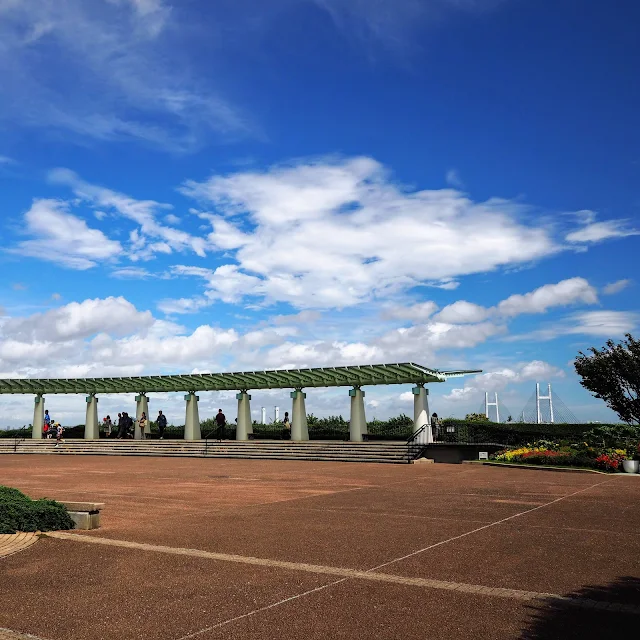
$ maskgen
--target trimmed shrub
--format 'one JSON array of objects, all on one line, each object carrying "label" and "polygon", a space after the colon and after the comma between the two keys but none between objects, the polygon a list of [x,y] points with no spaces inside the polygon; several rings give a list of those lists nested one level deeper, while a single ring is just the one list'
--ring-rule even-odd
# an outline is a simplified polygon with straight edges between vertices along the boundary
[{"label": "trimmed shrub", "polygon": [[61,504],[50,499],[33,500],[18,490],[10,487],[0,486],[0,534],[10,534],[18,532],[50,531],[74,529],[74,524],[65,507]]}]

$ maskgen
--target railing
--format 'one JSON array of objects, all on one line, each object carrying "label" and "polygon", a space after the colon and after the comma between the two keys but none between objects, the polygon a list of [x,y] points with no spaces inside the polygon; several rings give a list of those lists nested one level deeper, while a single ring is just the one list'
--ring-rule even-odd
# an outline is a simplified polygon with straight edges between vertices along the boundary
[{"label": "railing", "polygon": [[414,460],[418,459],[423,453],[426,448],[426,443],[420,443],[416,442],[417,438],[425,432],[429,425],[424,425],[410,435],[406,442],[407,446],[407,462],[410,463]]},{"label": "railing", "polygon": [[28,431],[27,427],[22,427],[24,428],[20,429],[14,439],[14,453],[17,451],[18,445],[26,439],[26,435]]},{"label": "railing", "polygon": [[[218,442],[222,442],[222,438],[225,434],[225,427],[216,426],[216,428],[206,434],[204,437],[205,442],[204,457],[208,456],[208,447],[209,439],[217,440]],[[216,437],[212,438],[212,434],[216,434]]]}]

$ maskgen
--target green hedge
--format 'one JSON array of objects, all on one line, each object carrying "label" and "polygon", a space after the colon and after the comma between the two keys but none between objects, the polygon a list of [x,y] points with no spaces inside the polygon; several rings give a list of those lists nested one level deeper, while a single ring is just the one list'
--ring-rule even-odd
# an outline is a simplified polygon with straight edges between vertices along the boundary
[{"label": "green hedge", "polygon": [[[628,446],[629,442],[640,439],[640,426],[621,424],[542,424],[480,422],[445,418],[434,432],[436,441],[462,444],[491,443],[507,446],[519,446],[538,440],[551,440],[570,443],[587,442],[592,445],[612,448]],[[369,440],[406,440],[414,430],[412,417],[402,414],[384,421],[375,419],[368,423]],[[349,440],[349,423],[341,416],[332,416],[320,418],[311,414],[307,416],[310,440]],[[287,438],[289,433],[281,422],[263,425],[253,422],[254,438],[277,440]],[[213,417],[200,422],[202,437],[218,438],[218,428]],[[184,435],[184,425],[169,425],[163,434],[166,439],[182,439]],[[65,428],[64,437],[69,438],[82,438],[84,434],[84,425]],[[0,437],[31,437],[30,427],[25,430],[15,430],[0,432]],[[224,429],[222,439],[235,440],[235,422],[229,422]],[[158,438],[156,423],[151,421],[151,438]],[[117,428],[113,427],[112,437],[116,436]]]},{"label": "green hedge", "polygon": [[538,440],[551,440],[559,442],[588,442],[595,445],[600,443],[603,439],[605,446],[617,446],[628,439],[640,438],[640,427],[621,424],[564,424],[490,423],[467,422],[463,420],[444,419],[437,430],[436,437],[437,441],[456,443],[494,443],[509,446],[523,445]]},{"label": "green hedge", "polygon": [[74,524],[63,504],[47,499],[33,500],[16,489],[0,485],[0,534],[10,534],[18,532],[25,532],[63,530],[74,529]]}]

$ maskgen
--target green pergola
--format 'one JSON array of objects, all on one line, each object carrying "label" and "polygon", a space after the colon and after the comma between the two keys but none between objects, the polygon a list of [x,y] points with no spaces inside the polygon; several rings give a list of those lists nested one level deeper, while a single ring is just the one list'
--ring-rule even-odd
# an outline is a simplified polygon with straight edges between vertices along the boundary
[{"label": "green pergola", "polygon": [[442,382],[448,379],[482,372],[478,370],[460,371],[439,371],[409,362],[405,363],[318,368],[182,375],[164,375],[131,377],[23,379],[0,379],[0,394],[93,394],[214,391],[272,389],[298,389],[316,387],[331,387],[403,384],[418,384]]}]

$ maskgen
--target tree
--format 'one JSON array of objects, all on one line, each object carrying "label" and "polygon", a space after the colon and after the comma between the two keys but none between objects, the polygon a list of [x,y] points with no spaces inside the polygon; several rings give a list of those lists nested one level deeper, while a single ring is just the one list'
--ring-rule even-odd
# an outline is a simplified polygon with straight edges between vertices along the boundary
[{"label": "tree", "polygon": [[485,414],[475,413],[466,414],[465,421],[470,422],[475,422],[484,423],[489,422],[489,420],[486,416]]},{"label": "tree", "polygon": [[580,352],[574,363],[576,371],[581,378],[581,385],[589,391],[596,397],[604,400],[608,407],[617,413],[621,420],[630,424],[640,424],[640,341],[633,338],[631,334],[626,334],[625,340],[616,344],[610,339],[602,349],[590,348],[587,354]]}]

